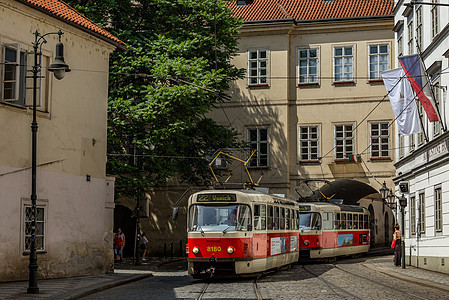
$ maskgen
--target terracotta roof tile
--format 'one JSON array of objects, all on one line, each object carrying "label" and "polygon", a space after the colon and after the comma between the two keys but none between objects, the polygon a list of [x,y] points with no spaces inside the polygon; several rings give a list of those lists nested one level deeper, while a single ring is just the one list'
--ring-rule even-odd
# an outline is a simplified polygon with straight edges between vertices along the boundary
[{"label": "terracotta roof tile", "polygon": [[95,35],[100,38],[114,45],[120,47],[124,47],[125,43],[81,14],[77,11],[64,2],[59,0],[15,0],[17,1],[37,9],[52,16],[62,20],[68,23]]},{"label": "terracotta roof tile", "polygon": [[297,21],[304,21],[347,18],[372,17],[383,16],[393,16],[394,0],[254,0],[243,6],[236,6],[237,1],[231,1],[229,4],[235,16],[241,18],[245,21],[273,21],[292,18]]}]

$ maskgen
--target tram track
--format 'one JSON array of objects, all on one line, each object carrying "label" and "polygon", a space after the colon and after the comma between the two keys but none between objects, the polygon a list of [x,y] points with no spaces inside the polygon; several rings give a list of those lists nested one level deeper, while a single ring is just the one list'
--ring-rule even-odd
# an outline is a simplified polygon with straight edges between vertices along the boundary
[{"label": "tram track", "polygon": [[398,285],[392,286],[388,284],[381,282],[378,280],[373,280],[373,278],[366,277],[347,270],[335,264],[333,264],[334,267],[339,270],[346,273],[351,275],[368,281],[389,289],[393,291],[393,292],[397,292],[400,291],[402,295],[407,295],[413,297],[417,299],[428,299],[412,293],[400,288],[398,288]]},{"label": "tram track", "polygon": [[[252,284],[253,290],[257,300],[262,300],[263,298],[262,294],[258,286],[258,281],[261,276],[263,276],[263,274],[260,274],[258,277],[253,280]],[[196,300],[200,300],[204,298],[207,292],[207,290],[211,284],[211,282],[205,282],[202,287],[200,293],[200,294],[196,299]]]},{"label": "tram track", "polygon": [[310,270],[304,265],[300,265],[300,266],[303,270],[319,279],[323,282],[331,289],[333,293],[343,298],[344,299],[354,299],[363,300],[363,298],[361,298],[351,293],[339,286],[332,283],[318,275]]}]

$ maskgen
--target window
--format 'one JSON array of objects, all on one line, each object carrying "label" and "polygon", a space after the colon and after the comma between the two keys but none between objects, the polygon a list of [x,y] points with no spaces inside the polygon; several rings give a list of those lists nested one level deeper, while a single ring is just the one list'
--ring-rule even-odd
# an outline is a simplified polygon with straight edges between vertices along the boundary
[{"label": "window", "polygon": [[[431,9],[432,29],[432,38],[434,38],[439,32],[439,15],[438,6],[436,5],[432,5]],[[438,4],[438,0],[432,0],[432,3]]]},{"label": "window", "polygon": [[[35,244],[36,250],[41,251],[45,250],[45,234],[46,230],[45,225],[45,206],[36,206],[36,216],[35,239]],[[32,205],[24,205],[24,231],[25,229],[24,236],[24,250],[29,252],[31,247],[32,221]]]},{"label": "window", "polygon": [[272,230],[274,227],[274,211],[273,206],[269,205],[268,208],[268,215],[267,220],[268,226],[268,230]]},{"label": "window", "polygon": [[419,6],[416,11],[416,31],[417,45],[418,51],[423,51],[422,36],[422,6]]},{"label": "window", "polygon": [[249,50],[248,53],[248,84],[251,85],[263,84],[264,85],[268,84],[268,50]]},{"label": "window", "polygon": [[441,192],[441,188],[437,188],[436,187],[434,196],[435,204],[435,231],[437,232],[441,232],[442,230],[442,201],[441,197],[442,193]]},{"label": "window", "polygon": [[353,222],[352,221],[352,215],[351,213],[347,213],[347,229],[352,229]]},{"label": "window", "polygon": [[399,157],[402,158],[404,155],[404,135],[403,137],[400,133],[398,136]]},{"label": "window", "polygon": [[426,194],[423,193],[419,194],[419,209],[418,207],[419,213],[419,232],[421,233],[425,233],[425,195]]},{"label": "window", "polygon": [[281,230],[285,229],[285,208],[281,207],[280,210],[279,229],[281,229]]},{"label": "window", "polygon": [[413,30],[413,21],[410,21],[407,27],[408,33],[408,39],[407,43],[408,47],[408,54],[412,54],[414,53],[413,46],[413,37],[414,39]]},{"label": "window", "polygon": [[400,36],[399,34],[397,39],[398,51],[398,57],[404,56],[403,55],[403,36],[401,32]]},{"label": "window", "polygon": [[[0,77],[0,102],[11,104],[18,106],[32,106],[33,94],[32,72],[26,73],[31,70],[31,65],[32,59],[28,59],[28,55],[31,54],[20,47],[19,43],[13,43],[9,44],[3,44],[1,48],[1,63],[2,67],[0,67],[1,72]],[[49,57],[44,55],[40,55],[39,58],[40,59],[41,71],[38,75],[36,87],[37,95],[37,106],[42,110],[47,110],[47,103],[40,100],[43,99],[47,99],[47,90],[48,80],[46,80],[48,72]]]},{"label": "window", "polygon": [[[435,105],[438,109],[440,105],[440,93],[439,82],[436,82],[433,86],[434,93],[435,99]],[[440,134],[441,130],[440,120],[432,123],[433,125],[433,134],[434,136],[438,136]]]},{"label": "window", "polygon": [[358,214],[353,214],[353,229],[358,229]]},{"label": "window", "polygon": [[363,229],[364,228],[363,225],[363,215],[359,215],[359,226],[358,224],[359,229]]},{"label": "window", "polygon": [[273,229],[275,230],[279,229],[279,207],[274,207],[274,222]]},{"label": "window", "polygon": [[353,81],[354,75],[354,65],[353,46],[348,46],[344,47],[334,47],[334,82],[345,81]]},{"label": "window", "polygon": [[410,230],[412,235],[416,234],[416,202],[415,197],[410,197]]},{"label": "window", "polygon": [[254,226],[255,230],[265,230],[266,228],[266,206],[264,205],[254,205]]},{"label": "window", "polygon": [[321,215],[318,213],[305,212],[301,212],[299,215],[299,230],[321,230]]},{"label": "window", "polygon": [[409,151],[412,152],[415,150],[415,136],[416,135],[412,134],[410,135],[409,136]]},{"label": "window", "polygon": [[334,228],[337,229],[341,229],[341,226],[340,213],[335,213],[334,224]]},{"label": "window", "polygon": [[389,134],[389,125],[386,121],[381,123],[370,123],[371,145],[371,158],[390,158],[390,150],[389,143],[390,145]]},{"label": "window", "polygon": [[377,45],[369,45],[369,79],[374,80],[381,79],[380,73],[389,69],[389,48],[387,44],[381,44]]},{"label": "window", "polygon": [[290,230],[291,229],[290,226],[291,222],[290,217],[290,209],[285,209],[285,228],[286,230]]},{"label": "window", "polygon": [[347,124],[349,125],[335,125],[335,159],[347,159],[349,156],[354,154],[354,146],[353,129],[353,125]]},{"label": "window", "polygon": [[299,154],[300,160],[318,160],[319,144],[319,139],[318,126],[300,126],[299,131],[299,136],[300,144],[299,148],[300,152]]},{"label": "window", "polygon": [[326,230],[332,230],[333,228],[333,217],[332,219],[333,214],[331,213],[324,213],[323,216],[323,229]]},{"label": "window", "polygon": [[4,65],[2,75],[2,101],[22,106],[25,106],[26,87],[25,89],[27,59],[26,52],[20,49],[19,45],[13,46],[2,46],[2,62]]},{"label": "window", "polygon": [[341,213],[341,227],[339,228],[344,229],[348,228],[347,227],[346,220],[346,213]]},{"label": "window", "polygon": [[363,217],[364,221],[364,229],[368,229],[369,227],[369,219],[368,215],[364,215]]},{"label": "window", "polygon": [[[422,131],[417,134],[418,136],[417,141],[419,146],[420,145],[424,144],[425,137],[424,134],[424,128],[423,131]],[[423,120],[424,114],[423,107],[420,101],[418,101],[418,105],[417,105],[419,117],[422,121]]]},{"label": "window", "polygon": [[256,153],[252,157],[248,165],[251,167],[268,167],[268,155],[269,151],[268,138],[268,128],[256,128],[252,129],[247,129],[247,140],[252,150],[256,150]]},{"label": "window", "polygon": [[318,49],[299,49],[298,51],[299,79],[299,83],[318,83]]}]

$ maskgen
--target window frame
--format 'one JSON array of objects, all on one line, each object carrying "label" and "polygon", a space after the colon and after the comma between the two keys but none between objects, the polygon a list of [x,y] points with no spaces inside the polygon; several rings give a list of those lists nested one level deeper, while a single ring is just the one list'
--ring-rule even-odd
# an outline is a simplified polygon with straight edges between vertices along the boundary
[{"label": "window frame", "polygon": [[[247,142],[250,146],[252,150],[256,150],[256,152],[251,159],[248,164],[247,163],[248,168],[269,168],[270,154],[269,134],[270,132],[269,127],[247,127]],[[256,141],[250,141],[250,130],[256,130],[257,134]],[[266,140],[261,140],[261,130],[266,130]],[[266,144],[266,154],[262,153],[261,150],[262,144]],[[266,165],[261,165],[261,161],[266,155]],[[255,147],[254,149],[254,145],[256,145]],[[252,162],[256,162],[255,164]]]},{"label": "window frame", "polygon": [[415,196],[411,196],[410,199],[410,229],[411,235],[415,235],[416,233],[416,198]]},{"label": "window frame", "polygon": [[[299,157],[299,161],[318,161],[320,152],[320,125],[300,125],[298,128],[298,137],[299,143],[298,147],[299,153],[298,152]],[[307,149],[307,158],[303,158],[304,154],[302,150]],[[316,148],[316,157],[313,156],[312,150]],[[302,138],[303,134],[307,134],[307,138],[305,139]],[[302,132],[303,129],[307,129],[307,133]],[[302,146],[303,143],[307,143],[307,146],[305,147]],[[312,129],[316,129],[316,132],[311,132]],[[313,134],[316,134],[316,138],[313,137]],[[316,141],[316,146],[312,145]]]},{"label": "window frame", "polygon": [[405,153],[404,149],[405,145],[404,136],[400,134],[398,134],[398,149],[399,147],[398,152],[399,158],[400,158],[404,157]]},{"label": "window frame", "polygon": [[[388,43],[381,43],[377,44],[372,44],[368,45],[368,77],[370,81],[373,81],[382,80],[381,76],[381,72],[388,70],[389,70],[390,66],[390,44]],[[371,71],[371,57],[375,57],[373,56],[377,56],[377,71]],[[386,56],[386,65],[385,69],[381,69],[381,64],[382,66],[380,59],[381,56]],[[387,52],[385,53],[380,53],[380,49],[383,45],[387,47]],[[376,46],[377,48],[377,53],[372,54],[371,52],[371,48],[373,47]],[[377,72],[376,76],[372,77],[372,72]]]},{"label": "window frame", "polygon": [[425,194],[424,192],[420,192],[418,197],[419,205],[419,233],[421,234],[425,234],[426,229],[425,226],[426,225],[425,218]]},{"label": "window frame", "polygon": [[[266,48],[264,49],[260,48],[257,49],[251,49],[247,50],[247,74],[248,78],[247,85],[250,86],[269,86],[269,50]],[[251,58],[251,53],[256,53],[257,58]],[[257,75],[251,75],[251,70],[256,70]],[[261,52],[265,52],[265,58],[261,58],[260,55]],[[256,62],[256,66],[255,68],[251,66],[251,62]],[[265,70],[266,74],[264,75],[261,74],[261,70]],[[262,62],[266,63],[265,67],[261,67]],[[251,82],[252,78],[256,78],[256,82]],[[262,82],[262,78],[265,78],[265,82]]]},{"label": "window frame", "polygon": [[434,190],[434,195],[435,215],[435,232],[442,232],[443,227],[442,216],[443,216],[442,211],[442,190],[441,186],[436,186]]},{"label": "window frame", "polygon": [[[369,128],[370,136],[370,159],[391,159],[391,148],[390,129],[389,122],[384,122],[381,121],[377,122],[370,122]],[[372,134],[375,129],[372,127],[377,125],[380,128],[376,129],[378,130],[380,134],[376,137]],[[377,140],[379,148],[379,149],[375,151],[373,149],[374,144],[375,146],[374,140]],[[379,156],[374,156],[373,153],[375,152],[379,152]],[[382,131],[387,130],[387,135],[384,135]],[[387,150],[383,150],[383,146],[387,145]],[[385,151],[387,152],[387,155],[383,155]],[[383,128],[383,126],[386,126],[386,129]],[[382,141],[387,138],[387,141]]]},{"label": "window frame", "polygon": [[407,34],[408,32],[407,38],[408,38],[407,42],[408,50],[408,54],[413,54],[414,52],[413,41],[414,37],[413,28],[414,24],[413,19],[411,19],[407,26]]},{"label": "window frame", "polygon": [[[332,47],[333,51],[332,56],[333,54],[333,83],[335,84],[349,82],[354,82],[355,74],[355,47],[356,46],[353,45],[349,46],[334,46]],[[336,70],[337,66],[336,62],[337,58],[341,58],[342,62],[341,66],[342,70],[342,72],[338,74],[341,74],[341,79],[337,80],[337,74]],[[346,57],[350,57],[351,59],[351,72],[345,72],[346,63],[345,60]],[[346,48],[351,48],[351,55],[346,55],[345,52]],[[336,50],[338,49],[341,48],[342,50],[342,54],[337,56],[336,54]],[[345,78],[347,74],[350,74],[349,79]]]},{"label": "window frame", "polygon": [[419,51],[423,51],[423,37],[422,35],[423,31],[422,12],[422,5],[419,5],[416,9],[416,32],[417,48]]},{"label": "window frame", "polygon": [[[315,48],[298,48],[297,53],[297,59],[298,69],[297,73],[298,77],[298,83],[299,85],[306,84],[318,84],[319,82],[319,48],[317,47]],[[306,75],[301,75],[301,61],[306,61]],[[317,62],[316,63],[315,67],[316,69],[316,73],[312,75],[311,76],[310,69],[314,67],[309,64],[313,61]],[[301,51],[307,51],[307,57],[305,58],[301,58]],[[310,53],[312,50],[316,51],[316,54],[315,58],[310,57]],[[301,80],[302,76],[306,78],[306,80],[302,82]],[[311,79],[312,76],[315,76],[315,80]]]},{"label": "window frame", "polygon": [[[349,159],[348,155],[355,155],[355,138],[354,134],[355,132],[353,123],[347,123],[345,124],[334,124],[334,145],[335,149],[334,154],[334,159],[337,160],[347,160]],[[337,152],[338,147],[337,142],[337,141],[341,141],[339,140],[343,141],[342,147],[343,147],[342,157],[338,157]],[[337,126],[342,126],[343,128],[343,133],[342,131],[343,137],[338,139],[337,135]],[[349,145],[345,142],[348,140],[352,141],[351,142],[352,148],[352,152],[347,154],[346,147]],[[351,137],[349,138],[346,137],[346,133],[350,131],[345,130],[346,126],[351,126]]]},{"label": "window frame", "polygon": [[[31,249],[27,249],[27,238],[31,238],[31,233],[29,234],[26,233],[27,229],[27,223],[31,223],[31,219],[27,222],[27,208],[31,209],[32,205],[31,201],[28,199],[23,199],[22,197],[21,206],[22,207],[21,214],[22,214],[21,219],[21,248],[23,255],[29,255]],[[36,247],[36,253],[47,253],[46,242],[47,238],[48,216],[48,201],[39,199],[36,202],[36,209],[43,209],[43,214],[42,212],[43,220],[41,221],[36,220],[36,226],[38,222],[43,224],[43,234],[36,234],[36,237],[42,237],[42,248],[40,249]]]},{"label": "window frame", "polygon": [[[432,5],[431,10],[431,26],[432,38],[436,38],[434,37],[437,36],[439,32],[439,9],[438,5]],[[438,4],[439,1],[437,0],[432,0],[432,3]]]}]

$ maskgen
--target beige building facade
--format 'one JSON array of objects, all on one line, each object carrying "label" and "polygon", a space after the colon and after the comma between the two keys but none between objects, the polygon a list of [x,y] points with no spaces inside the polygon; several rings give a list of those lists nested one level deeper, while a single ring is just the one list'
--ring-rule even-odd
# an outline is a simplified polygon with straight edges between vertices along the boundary
[{"label": "beige building facade", "polygon": [[38,80],[37,91],[39,105],[37,115],[38,128],[37,139],[37,190],[36,243],[38,262],[38,279],[105,273],[113,270],[112,236],[114,200],[114,179],[106,177],[106,140],[109,56],[121,42],[61,2],[53,1],[52,6],[47,2],[0,0],[1,85],[0,100],[0,123],[4,129],[0,133],[0,200],[1,206],[0,281],[21,280],[28,278],[29,255],[31,232],[31,160],[32,82],[27,77],[33,63],[32,44],[35,30],[42,34],[63,30],[64,57],[66,62],[72,70],[63,80],[56,80],[47,69],[54,59],[58,35],[49,35],[42,47],[42,78]]},{"label": "beige building facade", "polygon": [[[379,190],[383,181],[391,185],[395,172],[394,164],[395,152],[394,116],[379,72],[394,67],[393,18],[390,12],[383,16],[317,19],[304,21],[293,18],[266,18],[252,19],[252,10],[260,9],[255,2],[244,7],[232,7],[236,14],[244,18],[238,54],[232,61],[235,65],[246,70],[246,78],[236,81],[230,92],[231,100],[212,113],[213,118],[225,125],[235,128],[248,143],[257,152],[249,164],[250,172],[256,181],[263,172],[260,184],[272,193],[292,198],[299,198],[298,194],[308,189],[303,186],[307,181],[312,188],[318,188],[326,182],[341,179],[353,179]],[[381,202],[380,195],[376,193],[363,198],[359,203],[370,210],[372,217],[372,245],[385,245],[391,240],[395,215]],[[239,182],[246,176],[236,168],[229,182]],[[226,179],[231,168],[224,167],[222,181]],[[287,15],[292,16],[292,10],[285,6]]]}]

